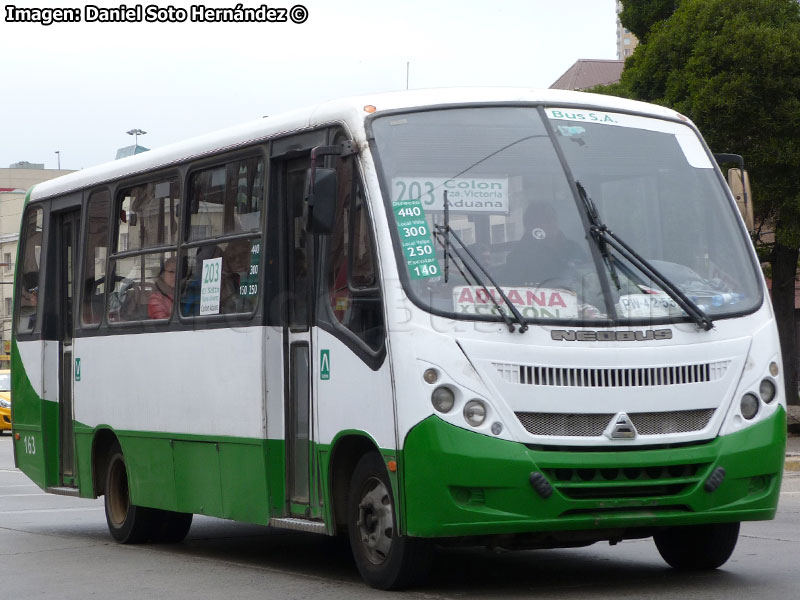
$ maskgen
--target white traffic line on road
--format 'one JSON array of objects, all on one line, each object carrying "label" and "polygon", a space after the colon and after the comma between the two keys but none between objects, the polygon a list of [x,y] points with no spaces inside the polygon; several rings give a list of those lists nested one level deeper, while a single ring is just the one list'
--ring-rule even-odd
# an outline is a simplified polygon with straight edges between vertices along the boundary
[{"label": "white traffic line on road", "polygon": [[31,509],[9,510],[0,510],[0,515],[5,514],[23,514],[46,513],[71,512],[82,511],[104,511],[104,507],[81,507],[69,508],[47,509]]},{"label": "white traffic line on road", "polygon": [[49,496],[45,492],[41,491],[37,493],[21,494],[0,494],[0,498],[13,497],[22,497],[45,496]]}]

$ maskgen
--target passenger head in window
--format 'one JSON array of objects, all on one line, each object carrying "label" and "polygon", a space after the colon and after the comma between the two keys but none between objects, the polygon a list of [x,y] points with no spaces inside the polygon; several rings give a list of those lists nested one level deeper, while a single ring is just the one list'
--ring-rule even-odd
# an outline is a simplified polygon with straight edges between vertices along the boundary
[{"label": "passenger head in window", "polygon": [[174,297],[177,261],[173,256],[164,261],[162,268],[156,280],[154,289],[148,301],[148,316],[152,319],[165,319],[171,317]]}]

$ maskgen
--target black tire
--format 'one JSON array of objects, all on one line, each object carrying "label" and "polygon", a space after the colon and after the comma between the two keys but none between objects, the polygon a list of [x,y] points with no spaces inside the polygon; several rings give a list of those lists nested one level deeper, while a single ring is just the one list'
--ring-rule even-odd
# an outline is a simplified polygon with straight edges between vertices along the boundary
[{"label": "black tire", "polygon": [[105,509],[106,519],[110,534],[118,542],[125,544],[135,544],[147,541],[150,535],[155,516],[155,510],[130,504],[128,476],[123,454],[119,445],[115,443],[110,452],[105,483]]},{"label": "black tire", "polygon": [[165,510],[154,510],[153,519],[151,525],[150,538],[153,542],[171,544],[180,542],[185,538],[189,531],[192,523],[193,514],[176,512]]},{"label": "black tire", "polygon": [[394,500],[386,468],[380,454],[370,452],[360,459],[352,475],[347,501],[348,527],[351,549],[360,575],[372,587],[385,590],[404,588],[421,581],[430,569],[432,557],[432,545],[428,540],[397,535]]},{"label": "black tire", "polygon": [[654,540],[661,557],[672,567],[679,570],[695,571],[716,569],[725,563],[731,556],[737,543],[740,526],[739,522],[668,528],[660,533],[654,535]]}]

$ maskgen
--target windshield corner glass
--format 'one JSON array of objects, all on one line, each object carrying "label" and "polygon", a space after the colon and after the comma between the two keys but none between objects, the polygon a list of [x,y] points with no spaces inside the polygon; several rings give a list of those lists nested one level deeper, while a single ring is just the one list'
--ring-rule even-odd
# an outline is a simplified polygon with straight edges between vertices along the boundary
[{"label": "windshield corner glass", "polygon": [[716,317],[753,310],[762,299],[757,276],[741,227],[701,141],[690,127],[676,122],[619,113],[557,107],[489,106],[420,111],[377,117],[371,122],[384,190],[388,192],[400,268],[405,271],[407,292],[418,304],[438,313],[461,318],[497,318],[505,303],[489,280],[494,279],[525,319],[537,322],[584,321],[625,323],[644,320],[660,323],[686,319],[686,315],[665,290],[611,248],[602,247],[589,233],[586,207],[569,179],[577,180],[590,198],[604,224],[709,315]]}]

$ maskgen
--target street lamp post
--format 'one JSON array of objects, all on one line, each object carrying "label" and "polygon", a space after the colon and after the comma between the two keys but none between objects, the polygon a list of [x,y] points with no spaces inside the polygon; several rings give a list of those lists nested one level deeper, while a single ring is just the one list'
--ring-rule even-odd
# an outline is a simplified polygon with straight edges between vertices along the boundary
[{"label": "street lamp post", "polygon": [[135,138],[135,147],[138,146],[138,135],[145,135],[147,132],[141,129],[137,128],[130,130],[126,132],[128,135],[133,135]]},{"label": "street lamp post", "polygon": [[55,153],[57,156],[57,160],[58,170],[60,170],[60,151],[55,151]]}]

